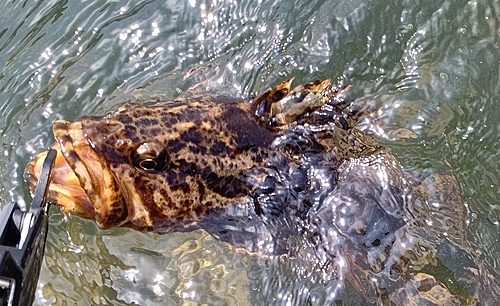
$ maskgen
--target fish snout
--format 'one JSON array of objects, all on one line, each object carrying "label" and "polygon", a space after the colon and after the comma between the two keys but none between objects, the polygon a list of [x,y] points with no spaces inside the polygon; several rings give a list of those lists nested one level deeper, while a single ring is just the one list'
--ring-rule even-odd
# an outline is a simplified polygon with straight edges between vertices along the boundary
[{"label": "fish snout", "polygon": [[[95,220],[99,227],[106,228],[119,226],[127,221],[128,211],[122,192],[113,173],[94,150],[87,139],[81,121],[70,122],[59,120],[53,124],[53,131],[56,143],[53,147],[57,152],[51,182],[49,186],[48,201],[53,204],[61,207],[64,212],[71,212],[88,219]],[[35,190],[44,160],[47,153],[43,152],[36,156],[26,167],[24,176],[32,192]]]}]

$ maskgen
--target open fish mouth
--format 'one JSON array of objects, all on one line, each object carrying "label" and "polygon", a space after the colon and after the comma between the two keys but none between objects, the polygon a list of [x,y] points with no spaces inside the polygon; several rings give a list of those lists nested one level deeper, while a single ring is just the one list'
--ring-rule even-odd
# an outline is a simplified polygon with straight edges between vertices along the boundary
[{"label": "open fish mouth", "polygon": [[[105,186],[116,186],[115,179],[112,173],[101,162],[99,157],[87,140],[80,121],[70,122],[59,120],[54,123],[53,130],[56,143],[52,148],[57,151],[53,172],[48,194],[48,202],[61,207],[64,212],[71,212],[88,219],[95,220],[100,227],[109,227],[109,218],[123,217],[125,213],[120,193],[117,194],[115,188],[110,189]],[[47,151],[36,156],[26,167],[24,175],[31,190],[35,190]],[[121,212],[116,216],[116,208],[120,208]]]}]

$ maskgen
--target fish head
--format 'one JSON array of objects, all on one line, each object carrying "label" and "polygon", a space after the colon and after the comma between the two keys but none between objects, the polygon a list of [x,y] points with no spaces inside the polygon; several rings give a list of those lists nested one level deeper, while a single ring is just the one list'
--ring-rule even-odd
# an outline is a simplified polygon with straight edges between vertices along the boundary
[{"label": "fish head", "polygon": [[[102,228],[122,226],[143,230],[153,230],[165,232],[181,228],[192,228],[208,214],[246,196],[246,185],[240,174],[244,171],[264,161],[265,150],[273,140],[271,133],[259,124],[250,110],[250,104],[245,102],[231,103],[209,103],[191,100],[188,104],[177,103],[153,102],[141,104],[127,104],[115,112],[104,116],[83,117],[73,122],[58,120],[53,126],[57,156],[52,181],[49,187],[48,200],[69,212],[94,220]],[[33,191],[35,187],[46,153],[41,153],[26,168],[25,177]]]}]

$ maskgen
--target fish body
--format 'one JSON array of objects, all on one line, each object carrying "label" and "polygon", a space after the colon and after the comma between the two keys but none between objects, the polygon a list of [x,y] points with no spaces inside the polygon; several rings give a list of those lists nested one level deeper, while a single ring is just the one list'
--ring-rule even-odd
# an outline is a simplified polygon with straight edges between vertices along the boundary
[{"label": "fish body", "polygon": [[[373,135],[357,128],[357,124],[374,110],[369,107],[346,102],[342,96],[348,87],[327,80],[291,87],[292,80],[288,80],[250,101],[207,94],[173,101],[153,101],[126,104],[113,113],[98,117],[83,117],[73,122],[57,121],[53,126],[58,156],[48,199],[65,210],[93,220],[102,228],[121,227],[164,233],[202,228],[240,250],[261,256],[286,256],[298,259],[302,264],[299,274],[320,273],[324,280],[330,281],[334,299],[346,279],[370,301],[383,305],[393,303],[442,303],[439,299],[459,305],[474,303],[474,298],[452,295],[444,285],[429,274],[409,271],[410,264],[435,253],[435,246],[444,240],[443,231],[454,244],[464,242],[465,212],[457,182],[453,175],[431,178],[418,178],[406,173],[390,151],[377,145]],[[31,188],[35,188],[44,153],[27,165],[25,176]],[[438,202],[440,211],[432,211]]]}]

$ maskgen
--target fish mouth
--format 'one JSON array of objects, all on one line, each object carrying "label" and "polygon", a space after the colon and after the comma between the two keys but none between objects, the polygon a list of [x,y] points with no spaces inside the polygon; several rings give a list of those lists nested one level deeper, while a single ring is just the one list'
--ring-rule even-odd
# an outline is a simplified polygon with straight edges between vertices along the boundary
[{"label": "fish mouth", "polygon": [[[53,124],[53,131],[56,143],[53,147],[57,152],[47,198],[48,202],[61,207],[64,212],[71,212],[88,219],[95,220],[99,227],[106,228],[120,225],[126,219],[127,211],[120,190],[108,186],[117,186],[114,176],[101,160],[88,141],[81,121],[71,122],[59,120]],[[32,192],[35,190],[47,152],[43,152],[38,155],[27,165],[24,176]]]},{"label": "fish mouth", "polygon": [[[54,162],[52,178],[47,196],[47,201],[60,207],[65,212],[70,212],[75,213],[89,219],[94,219],[94,208],[90,200],[85,191],[81,186],[78,178],[66,161],[57,144],[51,147],[57,151],[56,158]],[[37,155],[27,166],[25,170],[24,176],[31,190],[34,191],[38,182],[41,171],[47,152],[44,152]]]}]

